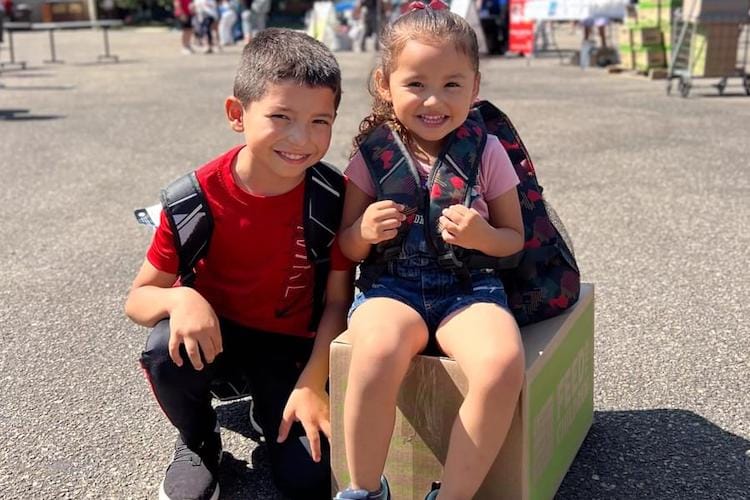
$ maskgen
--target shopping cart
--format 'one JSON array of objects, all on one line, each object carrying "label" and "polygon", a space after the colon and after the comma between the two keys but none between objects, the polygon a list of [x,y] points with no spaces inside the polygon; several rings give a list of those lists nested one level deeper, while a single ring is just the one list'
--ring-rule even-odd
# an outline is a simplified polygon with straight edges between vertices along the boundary
[{"label": "shopping cart", "polygon": [[678,80],[677,87],[682,97],[688,97],[693,86],[693,81],[697,78],[720,78],[713,86],[717,88],[719,95],[723,95],[730,78],[739,78],[747,96],[750,96],[750,74],[747,66],[750,43],[750,8],[743,17],[713,18],[708,21],[694,21],[694,16],[679,10],[675,12],[672,28],[672,48],[668,62],[667,95],[671,94],[674,79]]}]

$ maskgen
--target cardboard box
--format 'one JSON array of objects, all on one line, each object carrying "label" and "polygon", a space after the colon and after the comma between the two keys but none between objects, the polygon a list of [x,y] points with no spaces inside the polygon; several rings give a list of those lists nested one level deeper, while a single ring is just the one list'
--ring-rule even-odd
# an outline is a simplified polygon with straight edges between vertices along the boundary
[{"label": "cardboard box", "polygon": [[715,22],[731,22],[742,23],[748,21],[748,4],[747,0],[684,0],[683,10],[683,15],[684,19],[692,21]]},{"label": "cardboard box", "polygon": [[618,36],[617,40],[618,46],[632,46],[632,33],[633,29],[626,25],[621,25],[618,30]]},{"label": "cardboard box", "polygon": [[636,49],[648,46],[659,46],[663,44],[662,33],[658,27],[652,27],[648,28],[640,27],[639,28],[633,29],[631,35],[631,44],[634,50]]},{"label": "cardboard box", "polygon": [[702,77],[729,76],[734,75],[738,57],[738,44],[741,25],[737,23],[708,23],[699,25],[693,37],[691,59],[691,75]]},{"label": "cardboard box", "polygon": [[661,13],[661,8],[658,4],[648,3],[640,3],[637,10],[638,24],[639,27],[657,27],[660,25]]},{"label": "cardboard box", "polygon": [[[589,429],[593,419],[594,285],[583,284],[578,303],[563,315],[522,329],[526,360],[526,376],[508,436],[476,498],[480,500],[525,499],[552,499]],[[451,427],[467,389],[467,382],[456,363],[449,358],[418,356],[412,363],[399,394],[396,422],[385,471],[395,500],[423,500],[433,480],[439,480],[445,459]],[[331,444],[333,488],[345,488],[349,483],[343,436],[343,405],[351,352],[345,333],[332,343],[330,389],[331,415],[333,439]]]},{"label": "cardboard box", "polygon": [[635,67],[634,54],[631,47],[628,45],[619,45],[619,54],[620,64],[622,68],[627,69],[634,69]]},{"label": "cardboard box", "polygon": [[620,47],[620,57],[622,62],[632,57],[633,68],[639,71],[647,72],[653,68],[661,68],[666,67],[667,61],[667,55],[663,46],[653,46],[649,47],[644,47],[637,49],[629,49],[626,47]]},{"label": "cardboard box", "polygon": [[647,71],[652,68],[662,68],[666,66],[667,62],[665,51],[663,47],[646,47],[634,51],[634,64],[636,69],[640,71]]},{"label": "cardboard box", "polygon": [[662,26],[660,28],[662,32],[662,38],[664,42],[665,47],[674,45],[675,39],[672,34],[674,33],[679,36],[679,31],[673,32],[671,26]]},{"label": "cardboard box", "polygon": [[647,1],[639,3],[637,8],[638,26],[645,27],[664,27],[672,25],[675,15],[675,10],[680,8],[680,2],[658,1]]},{"label": "cardboard box", "polygon": [[625,26],[629,27],[636,26],[638,18],[637,17],[637,11],[635,5],[629,3],[626,7],[625,17],[623,23]]}]

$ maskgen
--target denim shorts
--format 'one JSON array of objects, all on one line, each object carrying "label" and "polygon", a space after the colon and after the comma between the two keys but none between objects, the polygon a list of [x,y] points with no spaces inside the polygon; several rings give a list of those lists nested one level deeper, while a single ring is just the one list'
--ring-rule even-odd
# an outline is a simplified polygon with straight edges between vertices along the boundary
[{"label": "denim shorts", "polygon": [[357,307],[368,299],[378,297],[395,299],[411,307],[421,316],[427,325],[430,337],[434,337],[437,328],[443,320],[453,312],[475,303],[493,303],[508,311],[508,303],[502,282],[492,270],[475,270],[471,272],[472,290],[465,290],[454,273],[435,267],[406,266],[397,262],[390,262],[387,270],[377,279],[369,290],[357,294],[349,312],[349,319]]}]

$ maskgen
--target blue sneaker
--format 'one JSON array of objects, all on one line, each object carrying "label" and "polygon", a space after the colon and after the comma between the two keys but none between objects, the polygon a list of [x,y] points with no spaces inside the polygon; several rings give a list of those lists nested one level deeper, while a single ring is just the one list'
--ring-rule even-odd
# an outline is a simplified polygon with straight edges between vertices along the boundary
[{"label": "blue sneaker", "polygon": [[440,482],[433,482],[431,490],[427,495],[424,500],[436,500],[438,497],[438,491],[440,488]]},{"label": "blue sneaker", "polygon": [[335,500],[391,500],[391,498],[389,486],[385,476],[381,476],[381,485],[379,491],[375,492],[370,492],[363,489],[356,489],[348,488],[342,491],[338,492],[334,499]]}]

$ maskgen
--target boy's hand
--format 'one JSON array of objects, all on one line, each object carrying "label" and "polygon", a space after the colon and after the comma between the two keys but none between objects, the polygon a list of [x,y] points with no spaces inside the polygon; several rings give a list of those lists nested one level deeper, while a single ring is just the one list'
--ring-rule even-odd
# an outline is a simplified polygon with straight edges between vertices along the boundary
[{"label": "boy's hand", "polygon": [[403,212],[404,206],[391,200],[382,200],[370,204],[362,215],[360,225],[360,231],[362,239],[371,244],[375,244],[392,239],[396,236],[398,229],[406,218]]},{"label": "boy's hand", "polygon": [[177,304],[170,312],[170,328],[169,353],[171,358],[177,366],[181,367],[184,363],[179,350],[180,344],[184,344],[188,356],[195,370],[201,370],[204,366],[201,357],[201,351],[206,362],[210,364],[223,349],[218,319],[212,307],[198,292],[188,287],[180,287],[179,289],[182,294]]},{"label": "boy's hand", "polygon": [[324,390],[317,391],[309,387],[296,387],[292,392],[285,407],[278,433],[277,442],[280,443],[286,440],[292,425],[295,421],[299,421],[302,425],[309,441],[312,458],[315,462],[319,462],[321,458],[320,443],[320,431],[330,440],[331,436],[328,395]]},{"label": "boy's hand", "polygon": [[442,210],[442,215],[439,219],[439,226],[442,237],[446,243],[453,244],[468,249],[478,249],[482,242],[487,236],[488,229],[492,229],[488,221],[481,216],[475,209],[457,204]]}]

